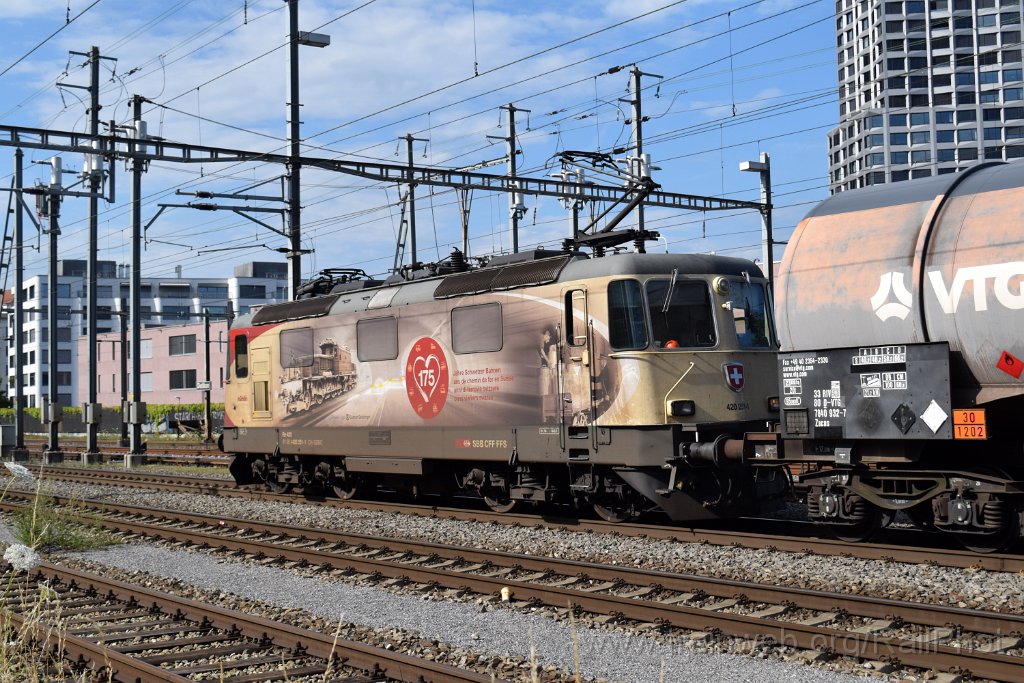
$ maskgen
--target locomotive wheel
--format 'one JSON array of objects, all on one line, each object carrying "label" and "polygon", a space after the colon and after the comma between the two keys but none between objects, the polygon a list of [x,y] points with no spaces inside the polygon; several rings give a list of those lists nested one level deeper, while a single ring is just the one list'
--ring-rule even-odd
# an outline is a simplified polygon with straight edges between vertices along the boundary
[{"label": "locomotive wheel", "polygon": [[292,488],[292,483],[288,482],[281,482],[276,479],[268,479],[266,482],[268,488],[272,493],[279,494],[288,493]]},{"label": "locomotive wheel", "polygon": [[615,505],[606,505],[599,502],[593,502],[593,508],[596,514],[605,521],[612,523],[622,523],[634,519],[638,516],[631,506],[626,506],[621,504]]},{"label": "locomotive wheel", "polygon": [[338,498],[342,500],[349,500],[353,498],[357,495],[359,487],[357,482],[351,479],[341,480],[336,478],[332,487],[333,491]]},{"label": "locomotive wheel", "polygon": [[484,495],[483,499],[486,505],[494,512],[503,514],[510,512],[515,508],[518,501],[512,499],[503,491],[492,491],[491,495]]}]

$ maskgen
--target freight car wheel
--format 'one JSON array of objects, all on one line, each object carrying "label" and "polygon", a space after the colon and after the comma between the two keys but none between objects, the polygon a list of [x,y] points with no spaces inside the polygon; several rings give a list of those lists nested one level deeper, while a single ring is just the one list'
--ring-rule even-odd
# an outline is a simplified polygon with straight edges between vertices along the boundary
[{"label": "freight car wheel", "polygon": [[869,540],[881,527],[889,525],[892,519],[891,513],[870,504],[863,519],[853,524],[825,524],[831,534],[837,539],[851,543],[859,543]]}]

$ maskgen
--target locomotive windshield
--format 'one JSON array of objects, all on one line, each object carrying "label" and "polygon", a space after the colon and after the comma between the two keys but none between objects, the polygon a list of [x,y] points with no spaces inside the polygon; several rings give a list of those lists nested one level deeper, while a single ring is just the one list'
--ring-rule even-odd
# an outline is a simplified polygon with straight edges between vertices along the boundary
[{"label": "locomotive windshield", "polygon": [[764,288],[760,284],[732,281],[730,285],[730,301],[738,343],[741,348],[767,348],[771,346],[768,324],[768,310]]},{"label": "locomotive windshield", "polygon": [[674,279],[651,279],[646,284],[647,298],[654,344],[659,347],[712,347],[717,344],[710,293],[705,281],[683,281]]}]

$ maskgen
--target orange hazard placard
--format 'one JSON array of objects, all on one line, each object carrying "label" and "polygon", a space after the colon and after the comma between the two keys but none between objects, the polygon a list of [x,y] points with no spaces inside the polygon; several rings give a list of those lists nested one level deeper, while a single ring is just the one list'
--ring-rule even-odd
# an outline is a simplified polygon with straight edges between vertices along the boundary
[{"label": "orange hazard placard", "polygon": [[988,438],[986,423],[985,409],[954,409],[953,414],[954,439],[964,439],[983,440]]}]

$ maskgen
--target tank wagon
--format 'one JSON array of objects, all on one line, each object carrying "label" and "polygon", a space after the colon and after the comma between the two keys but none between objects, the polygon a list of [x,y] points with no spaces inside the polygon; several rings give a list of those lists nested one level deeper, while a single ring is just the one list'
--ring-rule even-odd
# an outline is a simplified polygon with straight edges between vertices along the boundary
[{"label": "tank wagon", "polygon": [[314,296],[263,307],[234,321],[231,331],[222,449],[236,455],[230,469],[239,483],[265,482],[279,492],[296,485],[331,490],[344,499],[380,485],[411,493],[468,493],[481,496],[492,509],[509,510],[519,502],[552,502],[592,507],[606,519],[621,520],[657,506],[679,521],[753,513],[760,502],[785,492],[787,481],[780,467],[751,468],[744,464],[753,447],[742,440],[746,432],[762,432],[778,418],[776,350],[764,277],[753,262],[705,255],[618,254],[591,258],[575,253],[533,252],[492,259],[485,267],[469,270],[458,253],[429,277],[381,282],[361,278],[327,287]]},{"label": "tank wagon", "polygon": [[901,510],[922,525],[954,534],[969,548],[988,551],[1006,546],[1020,536],[1024,485],[1024,379],[1024,164],[983,164],[957,174],[842,193],[825,200],[802,221],[790,241],[781,269],[777,300],[780,352],[781,433],[775,445],[759,445],[759,456],[775,448],[789,462],[817,463],[822,469],[806,477],[810,517],[832,526],[843,537],[861,540]]}]

